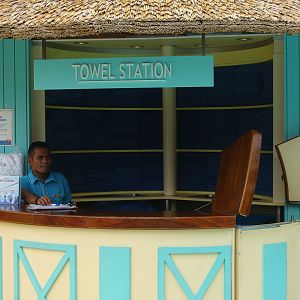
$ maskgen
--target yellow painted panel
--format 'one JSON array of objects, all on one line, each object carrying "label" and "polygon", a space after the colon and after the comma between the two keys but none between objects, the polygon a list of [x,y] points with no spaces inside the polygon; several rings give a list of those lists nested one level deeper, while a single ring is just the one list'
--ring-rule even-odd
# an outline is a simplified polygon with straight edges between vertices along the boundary
[{"label": "yellow painted panel", "polygon": [[[77,264],[78,300],[99,299],[99,246],[120,247],[130,247],[132,256],[131,261],[131,300],[157,300],[158,264],[158,247],[205,247],[230,245],[234,246],[234,229],[151,230],[85,229],[80,229],[23,225],[0,222],[0,235],[3,239],[3,270],[4,299],[13,299],[13,240],[15,239],[45,243],[66,244],[77,245]],[[187,283],[188,281],[195,290],[197,285],[197,278],[204,278],[213,258],[201,259],[195,254],[194,258],[186,256],[175,258],[186,277]],[[47,250],[47,260],[44,253],[35,254],[35,250],[28,250],[30,260],[34,266],[39,266],[37,275],[43,283],[46,279],[48,260],[53,267],[59,255]],[[63,271],[62,276],[50,291],[48,300],[61,299],[67,299],[69,285],[68,280],[69,269],[68,265]],[[205,300],[213,300],[220,299],[220,295],[223,295],[223,276],[221,270],[205,296]],[[35,299],[35,293],[23,269],[21,273],[21,290],[22,300],[28,300]],[[179,287],[174,286],[174,279],[169,276],[166,281],[168,299],[177,300],[186,300],[185,296],[178,292],[175,299],[169,291],[174,287],[177,291]],[[195,262],[201,265],[203,269],[189,267]]]},{"label": "yellow painted panel", "polygon": [[262,284],[263,276],[263,246],[267,244],[287,242],[287,300],[300,299],[300,288],[299,284],[300,278],[299,274],[300,266],[300,234],[300,222],[294,222],[296,223],[282,224],[275,224],[249,227],[250,230],[237,230],[236,239],[236,296],[236,300],[263,300],[263,288]]}]

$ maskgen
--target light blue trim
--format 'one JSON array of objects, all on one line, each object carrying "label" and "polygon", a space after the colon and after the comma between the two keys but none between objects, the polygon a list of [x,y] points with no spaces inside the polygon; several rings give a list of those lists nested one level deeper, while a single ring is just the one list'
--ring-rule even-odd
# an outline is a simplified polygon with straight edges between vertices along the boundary
[{"label": "light blue trim", "polygon": [[4,41],[2,38],[0,41],[0,107],[1,109],[4,105]]},{"label": "light blue trim", "polygon": [[263,248],[263,300],[287,300],[287,242],[282,242],[284,243],[265,244]]},{"label": "light blue trim", "polygon": [[[29,127],[30,121],[29,117],[30,113],[29,106],[29,85],[29,40],[0,39],[0,109],[14,109],[15,114],[14,115],[15,129],[14,136],[15,138],[14,143],[20,148],[25,155],[29,144],[30,132]],[[0,153],[8,153],[15,151],[15,147],[8,146],[6,147],[0,146]],[[24,163],[25,169],[27,168],[27,164]]]},{"label": "light blue trim", "polygon": [[214,85],[214,67],[213,56],[158,56],[156,57],[134,57],[112,58],[101,58],[36,60],[34,62],[34,90],[66,89],[135,88],[185,87],[210,87]]},{"label": "light blue trim", "polygon": [[[59,244],[41,243],[28,241],[14,240],[14,300],[20,300],[20,262],[22,263],[33,286],[37,294],[39,300],[46,300],[48,293],[58,277],[68,261],[70,266],[70,280],[69,284],[70,296],[70,300],[76,300],[77,296],[77,289],[76,280],[77,276],[76,255],[76,245],[71,245]],[[46,283],[44,287],[41,287],[36,277],[34,272],[31,267],[30,263],[24,252],[24,248],[29,248],[45,250],[56,251],[60,251],[65,252]]]},{"label": "light blue trim", "polygon": [[100,289],[100,300],[131,300],[131,249],[127,247],[100,247],[99,251],[100,269],[100,281],[99,285]]},{"label": "light blue trim", "polygon": [[[4,108],[4,96],[5,84],[4,67],[4,41],[2,38],[0,41],[0,109],[3,108]],[[0,153],[3,153],[4,151],[4,147],[2,146],[0,146]]]},{"label": "light blue trim", "polygon": [[2,254],[3,256],[2,249],[2,237],[0,237],[0,300],[3,300],[3,259]]},{"label": "light blue trim", "polygon": [[285,93],[284,106],[284,134],[286,140],[294,137],[300,134],[300,129],[300,35],[285,35],[284,56],[285,61],[284,62],[284,89]]},{"label": "light blue trim", "polygon": [[[201,300],[205,295],[209,287],[215,278],[224,262],[224,300],[231,300],[232,270],[231,253],[232,249],[231,246],[215,246],[213,247],[162,247],[158,249],[158,300],[165,300],[165,266],[168,267],[182,289],[188,300]],[[198,289],[195,296],[173,261],[171,255],[178,254],[206,254],[209,253],[214,253],[218,254],[216,260]]]},{"label": "light blue trim", "polygon": [[[15,77],[15,124],[16,128],[15,137],[16,144],[20,147],[24,154],[26,153],[29,142],[29,113],[30,113],[28,108],[29,104],[29,63],[29,40],[15,40],[15,63],[18,68]],[[24,173],[26,175],[26,169]]]},{"label": "light blue trim", "polygon": [[[284,136],[285,140],[292,138],[300,134],[300,35],[285,35],[284,40]],[[285,221],[300,220],[300,207],[297,205],[293,205],[287,204],[285,207]]]}]

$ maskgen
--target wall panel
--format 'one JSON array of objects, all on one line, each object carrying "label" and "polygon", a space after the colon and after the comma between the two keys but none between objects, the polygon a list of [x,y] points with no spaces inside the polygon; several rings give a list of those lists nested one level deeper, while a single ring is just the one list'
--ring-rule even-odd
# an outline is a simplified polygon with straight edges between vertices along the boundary
[{"label": "wall panel", "polygon": [[[28,75],[29,67],[28,69],[29,57],[29,41],[25,40],[2,39],[0,42],[0,109],[14,109],[15,113],[14,115],[15,125],[15,145],[18,146],[24,154],[28,148],[29,138],[29,114],[28,110],[29,104],[29,93],[28,88],[29,82]],[[15,151],[15,147],[0,147],[0,153],[7,153]]]}]

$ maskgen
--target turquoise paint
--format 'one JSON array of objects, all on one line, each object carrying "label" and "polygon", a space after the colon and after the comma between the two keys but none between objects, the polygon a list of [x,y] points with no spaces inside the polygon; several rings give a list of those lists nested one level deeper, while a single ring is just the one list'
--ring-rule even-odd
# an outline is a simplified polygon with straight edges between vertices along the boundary
[{"label": "turquoise paint", "polygon": [[[2,40],[0,40],[0,109],[4,107],[4,41]],[[3,153],[4,151],[4,147],[1,147],[0,145],[0,153]]]},{"label": "turquoise paint", "polygon": [[99,255],[100,263],[100,281],[99,285],[100,289],[100,299],[103,300],[131,300],[131,249],[128,247],[100,247]]},{"label": "turquoise paint", "polygon": [[300,39],[299,35],[286,35],[285,38],[285,64],[284,62],[285,67],[284,82],[285,87],[284,89],[285,93],[284,110],[284,129],[285,139],[289,139],[299,135],[300,131]]},{"label": "turquoise paint", "polygon": [[[300,35],[286,35],[284,39],[284,99],[284,134],[285,140],[292,138],[300,134]],[[300,207],[296,205],[291,205],[287,204],[285,207],[285,221],[300,220]]]},{"label": "turquoise paint", "polygon": [[161,57],[143,57],[92,59],[75,59],[53,60],[36,60],[34,63],[34,86],[35,90],[65,89],[82,89],[115,88],[148,88],[171,87],[211,87],[214,83],[213,56],[163,56]]},{"label": "turquoise paint", "polygon": [[[29,93],[29,40],[24,40],[2,39],[0,42],[0,94],[1,98],[0,101],[0,109],[14,109],[15,111],[14,117],[15,125],[15,143],[22,151],[25,155],[29,144],[29,138],[30,134],[29,129],[29,104],[30,100]],[[0,149],[0,153],[15,151],[15,147],[10,146],[6,147],[1,146]]]},{"label": "turquoise paint", "polygon": [[[16,300],[20,299],[20,263],[22,263],[31,282],[37,294],[39,300],[46,300],[48,293],[63,269],[68,261],[70,268],[70,280],[69,284],[70,296],[70,300],[76,300],[77,296],[76,277],[77,279],[76,252],[76,246],[72,245],[52,244],[27,241],[14,240],[14,299]],[[31,248],[36,249],[56,251],[61,251],[65,253],[60,260],[52,273],[46,283],[44,287],[41,287],[36,277],[34,272],[31,267],[30,263],[23,250],[25,248]]]},{"label": "turquoise paint", "polygon": [[2,39],[0,41],[0,107],[2,108],[4,105],[4,45],[3,47],[4,43]]},{"label": "turquoise paint", "polygon": [[20,147],[23,153],[27,153],[27,145],[29,145],[29,113],[30,115],[29,108],[29,59],[28,61],[29,53],[29,42],[22,40],[15,40],[15,62],[18,67],[18,71],[15,75],[15,98],[16,102],[15,107],[15,124],[17,129],[15,135],[16,140],[16,144]]},{"label": "turquoise paint", "polygon": [[2,260],[3,262],[2,255],[2,239],[0,236],[0,300],[3,300],[3,265]]},{"label": "turquoise paint", "polygon": [[[165,300],[165,268],[168,267],[186,296],[188,300],[199,300],[204,299],[206,293],[209,287],[215,278],[222,265],[224,264],[224,300],[231,300],[231,264],[232,266],[231,257],[231,246],[217,246],[215,247],[183,247],[177,248],[165,247],[159,248],[158,253],[158,300]],[[216,253],[217,257],[215,261],[195,295],[193,293],[173,261],[171,255],[178,254],[206,254],[208,253]]]},{"label": "turquoise paint", "polygon": [[263,250],[263,300],[287,300],[287,243],[276,243],[274,244],[268,244],[264,245]]},{"label": "turquoise paint", "polygon": [[6,39],[8,40],[4,40],[4,73],[5,79],[4,100],[4,108],[9,108],[14,109],[15,107],[15,41],[11,39]]},{"label": "turquoise paint", "polygon": [[[15,87],[16,80],[15,75],[16,66],[15,61],[15,41],[11,39],[6,39],[8,40],[4,40],[4,74],[5,78],[4,99],[4,108],[13,109],[15,110],[16,106]],[[4,152],[7,153],[14,151],[14,147],[4,147]],[[14,126],[16,122],[16,116],[14,113]],[[15,125],[15,130],[14,136],[17,130]],[[15,135],[14,137],[14,143],[16,143]]]}]

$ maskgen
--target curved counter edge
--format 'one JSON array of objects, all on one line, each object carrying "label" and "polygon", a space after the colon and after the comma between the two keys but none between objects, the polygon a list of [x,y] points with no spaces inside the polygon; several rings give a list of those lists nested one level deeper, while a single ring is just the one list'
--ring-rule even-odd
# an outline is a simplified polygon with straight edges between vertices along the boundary
[{"label": "curved counter edge", "polygon": [[157,212],[132,213],[118,212],[105,212],[79,208],[71,211],[62,211],[58,210],[54,211],[28,211],[25,206],[8,206],[3,208],[3,205],[0,209],[0,221],[30,225],[79,228],[128,229],[187,229],[210,228],[236,228],[236,216],[232,215],[204,214],[200,212],[190,211],[179,211],[173,212],[169,211]]}]

